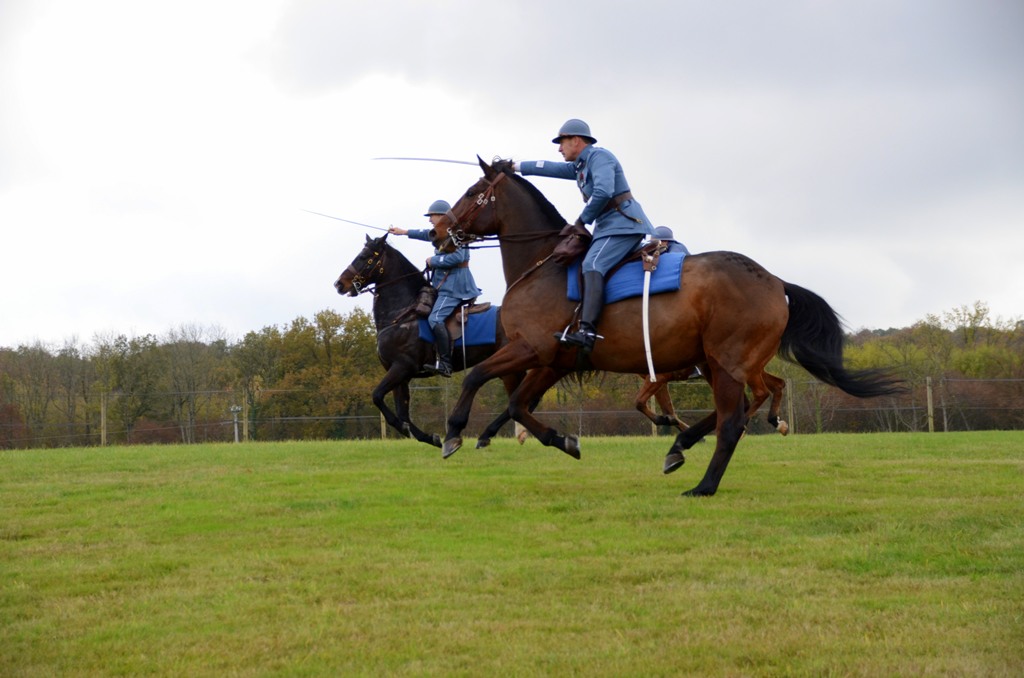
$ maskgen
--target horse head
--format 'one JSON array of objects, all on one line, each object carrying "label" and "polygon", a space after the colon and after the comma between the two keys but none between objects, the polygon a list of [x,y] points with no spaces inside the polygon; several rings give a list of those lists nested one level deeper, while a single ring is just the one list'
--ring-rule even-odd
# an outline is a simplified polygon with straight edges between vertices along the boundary
[{"label": "horse head", "polygon": [[512,161],[499,159],[490,164],[478,157],[478,161],[484,176],[471,186],[451,209],[457,220],[456,236],[465,240],[470,240],[487,236],[500,236],[518,232],[559,231],[566,223],[557,210],[532,183],[515,173]]},{"label": "horse head", "polygon": [[462,197],[452,207],[451,214],[455,216],[456,224],[450,230],[453,239],[461,243],[485,237],[498,235],[500,227],[496,214],[496,189],[503,179],[511,174],[510,168],[501,168],[497,161],[493,167],[478,156],[478,162],[485,175],[466,190]]},{"label": "horse head", "polygon": [[387,233],[378,238],[371,238],[367,234],[365,246],[338,278],[334,285],[339,295],[358,296],[368,284],[375,283],[383,272],[383,267],[387,235]]}]

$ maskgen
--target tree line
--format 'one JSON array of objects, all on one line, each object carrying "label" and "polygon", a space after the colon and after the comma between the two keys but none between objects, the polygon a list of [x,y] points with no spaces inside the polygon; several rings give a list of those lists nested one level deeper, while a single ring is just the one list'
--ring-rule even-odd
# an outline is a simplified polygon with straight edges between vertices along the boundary
[{"label": "tree line", "polygon": [[[0,350],[0,448],[54,447],[128,443],[231,441],[237,416],[248,438],[265,440],[379,437],[382,433],[370,392],[384,374],[376,355],[375,331],[369,314],[358,309],[343,315],[329,309],[281,326],[269,326],[231,342],[219,328],[183,324],[160,336],[99,335],[86,345],[72,339],[57,347],[38,342]],[[787,380],[788,410],[804,432],[836,430],[870,431],[927,430],[925,400],[933,398],[938,430],[1024,428],[1024,322],[993,319],[986,304],[976,302],[898,329],[860,331],[847,336],[846,360],[853,369],[890,368],[911,386],[907,395],[861,402],[816,382],[801,368],[777,359],[767,369]],[[577,382],[566,380],[547,395],[538,410],[562,414],[563,426],[591,434],[637,433],[647,422],[632,412],[637,376],[603,374]],[[447,408],[458,392],[459,380],[419,379],[413,397],[413,416],[442,431]],[[697,384],[673,385],[672,393],[677,409],[693,419],[711,410],[710,390]],[[508,402],[498,383],[482,391],[474,406],[474,419],[484,423]]]}]

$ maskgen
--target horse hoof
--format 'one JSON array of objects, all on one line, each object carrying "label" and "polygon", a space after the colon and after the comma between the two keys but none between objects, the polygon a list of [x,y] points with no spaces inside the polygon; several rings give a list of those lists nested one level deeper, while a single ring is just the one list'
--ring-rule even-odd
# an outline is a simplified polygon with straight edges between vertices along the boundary
[{"label": "horse hoof", "polygon": [[666,456],[663,471],[664,474],[670,474],[685,464],[685,456],[680,452],[671,452]]},{"label": "horse hoof", "polygon": [[575,459],[579,460],[581,456],[578,436],[571,434],[564,438],[564,452]]},{"label": "horse hoof", "polygon": [[430,442],[433,446],[440,448],[442,447],[442,441],[440,435],[436,433],[432,435]]},{"label": "horse hoof", "polygon": [[529,430],[524,429],[517,435],[517,439],[520,445],[523,445],[529,436]]},{"label": "horse hoof", "polygon": [[698,486],[688,491],[682,493],[681,496],[690,497],[707,497],[715,495],[715,490],[709,490]]},{"label": "horse hoof", "polygon": [[480,438],[475,445],[476,449],[480,449],[488,447],[492,441],[488,438]]},{"label": "horse hoof", "polygon": [[457,437],[445,441],[443,445],[443,459],[447,459],[452,455],[459,450],[462,445],[462,441],[461,437]]},{"label": "horse hoof", "polygon": [[781,435],[786,436],[789,431],[789,427],[787,423],[783,420],[779,420],[779,422],[777,426],[777,430]]}]

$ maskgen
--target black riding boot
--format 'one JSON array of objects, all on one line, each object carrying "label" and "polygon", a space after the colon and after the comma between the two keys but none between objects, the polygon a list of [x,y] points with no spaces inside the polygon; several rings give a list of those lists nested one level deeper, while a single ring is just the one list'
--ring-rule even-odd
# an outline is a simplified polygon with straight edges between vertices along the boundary
[{"label": "black riding boot", "polygon": [[581,315],[580,328],[577,332],[569,333],[564,336],[560,333],[554,334],[563,344],[579,347],[584,354],[589,353],[593,350],[596,340],[599,336],[596,331],[597,321],[603,309],[604,295],[604,279],[601,273],[594,271],[584,273],[584,285]]},{"label": "black riding boot", "polygon": [[423,369],[428,372],[448,378],[452,376],[453,367],[451,360],[451,342],[447,329],[444,324],[439,324],[431,328],[434,336],[437,355],[437,365],[424,365]]}]

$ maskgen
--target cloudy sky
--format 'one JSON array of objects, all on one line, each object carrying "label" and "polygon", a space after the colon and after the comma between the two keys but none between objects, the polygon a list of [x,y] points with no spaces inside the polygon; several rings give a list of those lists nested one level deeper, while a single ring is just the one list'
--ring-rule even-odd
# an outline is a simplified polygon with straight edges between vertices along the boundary
[{"label": "cloudy sky", "polygon": [[[359,250],[368,230],[302,212],[309,209],[379,226],[425,227],[424,208],[437,197],[452,201],[479,177],[478,168],[455,165],[374,161],[377,156],[559,158],[550,140],[565,118],[581,117],[624,165],[632,189],[655,224],[670,225],[692,251],[735,250],[751,256],[779,276],[819,292],[839,311],[851,329],[900,327],[981,300],[1002,320],[1024,317],[1024,5],[1018,0],[695,1],[553,2],[546,0],[319,1],[313,0],[0,0],[0,344],[90,342],[96,334],[159,335],[184,325],[218,327],[230,338],[329,308],[345,313],[370,301],[336,296],[331,283]],[[499,302],[504,287],[495,250],[474,254],[474,271],[488,301]],[[571,222],[582,205],[572,182],[532,178]],[[415,262],[427,256],[427,244],[396,237],[395,244]]]}]

